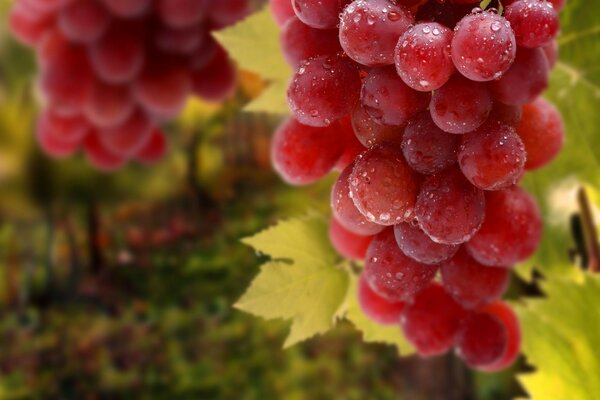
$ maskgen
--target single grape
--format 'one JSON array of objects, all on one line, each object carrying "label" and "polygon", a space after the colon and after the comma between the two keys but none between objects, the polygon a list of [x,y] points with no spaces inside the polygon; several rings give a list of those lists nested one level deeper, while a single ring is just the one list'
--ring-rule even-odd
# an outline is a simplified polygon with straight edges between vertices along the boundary
[{"label": "single grape", "polygon": [[371,69],[368,74],[363,83],[361,93],[361,102],[364,108],[371,117],[377,122],[381,124],[400,126],[405,125],[412,116],[421,111],[426,109],[431,99],[431,94],[423,92],[416,91],[407,86],[397,74],[393,65],[388,67],[376,68]]},{"label": "single grape", "polygon": [[437,173],[456,163],[458,150],[460,143],[460,137],[448,133],[441,130],[433,121],[428,111],[424,111],[419,114],[410,120],[405,130],[402,142],[402,149],[405,159],[412,169],[422,174],[429,175]]},{"label": "single grape", "polygon": [[80,143],[83,138],[90,130],[90,125],[82,116],[66,117],[57,115],[50,107],[41,113],[38,119],[37,127],[38,131],[43,131],[42,136],[49,138],[57,142],[70,143]]},{"label": "single grape", "polygon": [[271,149],[272,164],[280,176],[287,182],[294,185],[304,185],[312,183],[320,179],[332,170],[344,150],[343,143],[340,139],[340,128],[337,123],[327,127],[320,128],[303,125],[293,118],[288,118],[277,130],[272,140]]},{"label": "single grape", "polygon": [[534,49],[519,48],[517,54],[516,60],[511,67],[500,79],[490,83],[490,88],[494,98],[506,104],[517,105],[521,106],[532,101],[537,97],[548,87],[549,67],[548,60],[543,50],[538,48]]},{"label": "single grape", "polygon": [[128,86],[117,86],[104,83],[100,81],[95,81],[88,96],[83,107],[83,110],[86,117],[94,126],[101,128],[107,128],[116,126],[124,122],[133,112],[135,105]]},{"label": "single grape", "polygon": [[162,27],[158,28],[154,36],[154,40],[158,49],[167,53],[180,54],[184,55],[193,53],[201,48],[205,40],[208,40],[208,36],[202,26],[194,26],[190,27],[177,29],[168,27]]},{"label": "single grape", "polygon": [[406,305],[401,318],[401,324],[406,338],[416,349],[420,356],[427,357],[444,354],[454,345],[455,337],[466,314],[465,310],[448,295],[442,286],[434,283],[419,292],[412,303]]},{"label": "single grape", "polygon": [[357,157],[367,149],[365,148],[357,138],[355,134],[349,117],[346,117],[338,121],[341,129],[343,145],[344,150],[335,167],[335,171],[342,171],[351,164],[352,164]]},{"label": "single grape", "polygon": [[186,100],[192,89],[191,81],[189,72],[184,66],[171,62],[157,62],[147,66],[132,85],[133,94],[138,103],[150,114],[160,119],[165,119],[172,118],[179,114],[183,108]]},{"label": "single grape", "polygon": [[331,197],[331,208],[334,216],[341,225],[348,230],[356,234],[365,236],[377,234],[382,231],[384,227],[369,221],[359,211],[354,204],[350,192],[349,179],[354,166],[351,164],[345,168],[339,176],[332,188]]},{"label": "single grape", "polygon": [[305,24],[296,17],[292,17],[283,25],[280,37],[283,54],[289,65],[296,69],[299,68],[302,62],[314,57],[322,55],[330,55],[335,54],[341,51],[341,47],[338,38],[338,31],[334,29],[325,30],[313,28]]},{"label": "single grape", "polygon": [[368,66],[377,66],[390,65],[394,63],[394,50],[400,37],[415,20],[407,7],[397,5],[388,0],[355,0],[344,9],[340,18],[339,38],[342,47],[348,56],[359,63]]},{"label": "single grape", "polygon": [[557,34],[559,27],[558,13],[554,9],[551,3],[545,0],[518,0],[506,7],[504,15],[509,22],[514,32],[517,44],[522,47],[533,48],[541,47],[550,44]]},{"label": "single grape", "polygon": [[98,139],[106,150],[117,157],[126,159],[131,157],[138,153],[148,143],[153,131],[153,125],[146,115],[140,111],[136,111],[123,123],[115,127],[102,130],[97,133]]},{"label": "single grape", "polygon": [[514,363],[518,356],[521,348],[521,331],[519,321],[517,317],[510,307],[506,304],[499,301],[485,306],[480,311],[493,316],[502,322],[507,334],[507,341],[504,353],[498,360],[490,364],[481,366],[477,369],[487,372],[494,372],[499,371],[508,367]]},{"label": "single grape", "polygon": [[446,132],[457,134],[462,134],[476,129],[484,123],[488,117],[492,109],[493,101],[492,97],[486,85],[478,82],[471,81],[459,75],[455,75],[442,87],[434,92],[430,106],[430,112],[433,120],[438,127]]},{"label": "single grape", "polygon": [[293,8],[297,17],[305,24],[314,28],[321,29],[332,29],[337,28],[339,21],[339,16],[343,9],[343,7],[349,2],[346,0],[292,0]]},{"label": "single grape", "polygon": [[472,368],[478,368],[498,362],[506,351],[508,342],[508,334],[502,322],[494,316],[487,313],[475,312],[469,315],[463,322],[461,327],[457,335],[457,354]]},{"label": "single grape", "polygon": [[438,23],[432,22],[424,22],[412,26],[400,37],[394,53],[395,64],[398,74],[406,84],[416,91],[430,91],[438,89],[444,85],[455,71],[450,51],[452,38],[452,30]]},{"label": "single grape", "polygon": [[410,223],[401,223],[394,226],[394,231],[396,240],[399,247],[404,254],[418,262],[425,264],[438,264],[453,256],[458,250],[460,246],[442,244],[434,242],[417,226],[415,226]]},{"label": "single grape", "polygon": [[135,156],[136,161],[144,165],[151,165],[156,163],[163,158],[167,151],[168,144],[164,133],[157,129],[154,129],[151,134],[151,136],[147,143],[140,150]]},{"label": "single grape", "polygon": [[129,18],[138,17],[142,15],[149,10],[152,2],[151,0],[101,0],[105,7],[114,15],[118,17],[125,18]]},{"label": "single grape", "polygon": [[359,304],[363,312],[368,318],[377,323],[383,325],[395,325],[399,323],[405,303],[401,302],[391,302],[376,294],[369,286],[363,274],[359,279],[358,284],[358,291],[357,295]]},{"label": "single grape", "polygon": [[499,299],[507,290],[510,279],[510,271],[504,268],[485,266],[479,263],[471,257],[468,254],[463,248],[451,258],[441,264],[441,271],[442,281],[446,290],[459,304],[468,309],[476,308]]},{"label": "single grape", "polygon": [[516,128],[519,124],[522,118],[523,112],[523,107],[514,105],[509,105],[496,101],[493,105],[492,110],[490,114],[490,119],[495,120]]},{"label": "single grape", "polygon": [[377,144],[392,143],[400,144],[403,136],[403,130],[401,126],[386,125],[379,123],[371,117],[362,104],[357,104],[351,114],[352,127],[357,138],[364,146],[371,147]]},{"label": "single grape", "polygon": [[349,179],[350,185],[350,194],[357,208],[368,220],[381,225],[393,225],[412,218],[419,184],[417,175],[411,169],[404,159],[400,147],[391,145],[383,146],[378,145],[371,148],[359,156],[355,162],[354,167]]},{"label": "single grape", "polygon": [[287,92],[290,109],[298,121],[306,125],[321,127],[326,126],[348,114],[358,101],[360,93],[360,77],[358,69],[350,60],[340,55],[322,55],[307,61],[300,66],[293,77]]},{"label": "single grape", "polygon": [[14,37],[23,44],[29,46],[35,46],[42,38],[42,36],[52,28],[53,22],[52,18],[34,13],[22,2],[18,2],[14,4],[9,13],[8,22],[11,31]]},{"label": "single grape", "polygon": [[356,260],[360,260],[364,259],[367,251],[367,249],[373,238],[373,236],[364,236],[358,235],[346,229],[334,218],[330,219],[329,232],[329,237],[333,246],[339,254],[346,258]]},{"label": "single grape", "polygon": [[91,166],[101,171],[110,172],[120,169],[126,163],[126,159],[118,156],[109,151],[99,139],[97,132],[92,132],[86,136],[83,145],[83,149],[85,153],[86,159]]},{"label": "single grape", "polygon": [[176,28],[182,28],[195,25],[201,22],[206,15],[207,11],[209,8],[209,0],[157,0],[156,3],[157,12],[164,24]]},{"label": "single grape", "polygon": [[485,200],[483,192],[472,185],[462,174],[458,168],[452,167],[442,172],[428,177],[423,184],[416,203],[416,216],[421,227],[428,236],[435,242],[445,244],[458,244],[466,242],[475,235],[483,223],[485,212]]},{"label": "single grape", "polygon": [[498,190],[507,188],[517,183],[524,173],[524,167],[527,156],[523,142],[513,127],[497,121],[491,120],[476,130],[468,133],[463,136],[458,156],[458,162],[463,173],[473,185],[483,190]]},{"label": "single grape", "polygon": [[146,58],[142,42],[137,35],[127,30],[120,25],[117,29],[112,29],[96,43],[92,44],[89,48],[89,54],[92,65],[97,75],[104,81],[108,83],[117,84],[129,83],[141,72]]},{"label": "single grape", "polygon": [[485,221],[475,236],[467,243],[466,247],[472,257],[482,264],[492,266],[511,267],[515,264],[525,260],[532,255],[539,243],[542,231],[542,225],[540,212],[534,199],[522,189],[517,187],[513,187],[502,191],[487,192],[486,199]]},{"label": "single grape", "polygon": [[516,51],[516,43],[514,34],[509,23],[506,19],[491,11],[484,11],[467,15],[457,24],[452,41],[452,58],[458,71],[466,77],[474,81],[489,81],[500,78],[509,68],[515,59]]},{"label": "single grape", "polygon": [[99,38],[108,28],[111,18],[103,6],[94,0],[80,0],[78,1],[73,1],[59,12],[57,16],[57,23],[59,28],[68,39],[74,42],[83,43],[91,43]]},{"label": "single grape", "polygon": [[231,25],[243,19],[251,13],[251,5],[249,0],[220,0],[211,2],[207,9],[211,29],[218,30]]},{"label": "single grape", "polygon": [[270,6],[271,11],[275,20],[277,24],[281,27],[291,18],[295,16],[295,13],[292,4],[291,0],[269,0]]},{"label": "single grape", "polygon": [[392,229],[389,228],[375,236],[369,247],[365,258],[364,277],[373,291],[378,295],[391,302],[409,301],[420,291],[430,285],[438,269],[437,266],[422,264],[404,255],[396,243]]},{"label": "single grape", "polygon": [[223,101],[231,96],[235,90],[237,76],[235,67],[229,58],[228,53],[220,46],[217,47],[212,57],[205,66],[195,69],[192,74],[192,90],[194,94],[208,101],[217,102]]},{"label": "single grape", "polygon": [[528,170],[533,170],[544,166],[551,162],[559,153],[563,146],[565,138],[565,128],[560,113],[553,105],[541,97],[523,107],[523,117],[517,129],[517,132],[523,141],[527,154],[527,161],[524,168]]}]

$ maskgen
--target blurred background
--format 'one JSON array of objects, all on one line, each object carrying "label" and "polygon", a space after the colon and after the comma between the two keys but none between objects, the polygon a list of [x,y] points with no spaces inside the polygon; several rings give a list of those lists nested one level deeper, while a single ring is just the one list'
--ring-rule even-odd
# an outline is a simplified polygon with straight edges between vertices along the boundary
[{"label": "blurred background", "polygon": [[495,375],[478,375],[467,371],[452,355],[432,360],[399,359],[393,347],[361,343],[360,335],[344,324],[324,336],[284,351],[280,349],[288,330],[287,323],[265,322],[234,310],[231,305],[240,297],[264,260],[238,241],[284,217],[302,214],[309,208],[327,213],[330,179],[305,189],[287,187],[269,170],[269,136],[278,121],[271,117],[240,113],[240,108],[263,88],[260,79],[242,72],[236,96],[225,104],[209,104],[193,100],[179,119],[165,128],[170,135],[170,151],[163,161],[149,169],[133,164],[112,175],[96,172],[80,156],[64,161],[50,160],[37,149],[33,131],[39,104],[34,87],[36,69],[32,52],[16,43],[8,34],[5,20],[11,1],[0,1],[0,399],[58,398],[63,399],[191,398],[200,399],[466,399],[503,400],[521,392],[511,371]]}]

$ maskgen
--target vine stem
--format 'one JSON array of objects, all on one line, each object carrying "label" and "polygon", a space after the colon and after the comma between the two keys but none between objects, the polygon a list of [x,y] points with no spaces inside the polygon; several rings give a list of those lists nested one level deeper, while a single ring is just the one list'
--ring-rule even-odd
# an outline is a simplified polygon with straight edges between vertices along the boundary
[{"label": "vine stem", "polygon": [[600,245],[598,242],[598,233],[595,225],[589,198],[584,188],[580,187],[577,194],[577,198],[579,205],[585,240],[588,253],[588,263],[587,267],[590,272],[600,272]]}]

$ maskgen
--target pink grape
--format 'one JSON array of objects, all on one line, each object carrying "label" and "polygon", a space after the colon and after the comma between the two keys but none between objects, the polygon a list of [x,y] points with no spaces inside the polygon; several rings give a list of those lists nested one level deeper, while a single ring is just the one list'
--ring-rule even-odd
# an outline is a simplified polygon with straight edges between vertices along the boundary
[{"label": "pink grape", "polygon": [[322,55],[307,61],[301,65],[294,75],[287,91],[289,106],[294,116],[303,124],[318,127],[326,126],[348,114],[359,100],[361,82],[358,69],[350,60],[340,55]]},{"label": "pink grape", "polygon": [[313,28],[305,24],[296,17],[292,17],[283,25],[280,38],[284,57],[290,66],[297,69],[302,62],[317,56],[335,54],[341,51],[341,47],[339,43],[337,30],[333,29],[325,30]]},{"label": "pink grape", "polygon": [[452,41],[452,58],[458,71],[466,77],[475,81],[488,81],[497,79],[508,70],[515,58],[516,52],[516,43],[514,34],[508,21],[504,18],[491,11],[478,12],[466,16],[457,24]]},{"label": "pink grape", "polygon": [[95,0],[79,0],[72,2],[64,8],[58,14],[58,26],[65,36],[70,40],[74,42],[85,43],[90,43],[98,39],[108,28],[110,21],[110,16],[102,6]]},{"label": "pink grape", "polygon": [[453,135],[443,131],[434,123],[429,112],[424,111],[410,120],[405,130],[402,142],[402,150],[405,158],[410,167],[419,173],[429,175],[437,173],[456,163],[457,159],[457,155],[460,143],[460,139],[457,135]]},{"label": "pink grape", "polygon": [[433,22],[417,23],[411,27],[400,37],[394,53],[396,67],[398,74],[406,84],[416,91],[432,91],[440,88],[448,81],[455,70],[450,51],[452,38],[452,31],[443,25]]},{"label": "pink grape", "polygon": [[92,86],[88,97],[85,102],[83,109],[86,118],[97,127],[102,128],[113,127],[122,123],[131,115],[135,106],[128,86],[116,86],[97,81]]},{"label": "pink grape", "polygon": [[382,225],[393,225],[412,218],[418,189],[418,177],[405,161],[399,146],[382,146],[378,145],[370,148],[358,157],[355,162],[353,170],[349,178],[350,186],[350,195],[358,210],[370,221]]},{"label": "pink grape", "polygon": [[291,0],[296,16],[305,24],[314,28],[321,29],[331,29],[336,28],[339,22],[339,16],[343,8],[348,2],[344,0]]},{"label": "pink grape", "polygon": [[237,75],[235,67],[232,63],[226,51],[218,45],[212,56],[204,66],[194,69],[191,76],[192,90],[194,94],[208,101],[218,102],[226,99],[232,95],[235,89]]},{"label": "pink grape", "polygon": [[394,50],[399,38],[409,27],[415,21],[407,7],[397,5],[387,0],[355,0],[344,9],[340,18],[340,26],[339,35],[341,46],[349,57],[361,64],[368,66],[377,66],[390,65],[394,63]]},{"label": "pink grape", "polygon": [[532,170],[540,168],[546,165],[556,158],[564,144],[565,138],[565,127],[559,112],[553,105],[541,97],[523,107],[523,117],[517,129],[517,132],[523,141],[527,154],[527,161],[525,165],[525,170]]},{"label": "pink grape", "polygon": [[468,133],[463,136],[458,156],[458,162],[463,173],[473,185],[483,190],[498,190],[507,188],[517,183],[524,173],[524,168],[527,156],[523,142],[513,127],[500,122],[491,120],[476,130]]},{"label": "pink grape", "polygon": [[384,227],[367,220],[356,207],[350,195],[350,184],[349,180],[354,166],[351,164],[342,171],[332,189],[331,196],[331,206],[333,214],[337,221],[345,228],[350,231],[359,235],[367,236],[376,234],[382,231]]},{"label": "pink grape", "polygon": [[486,193],[486,200],[485,221],[478,232],[465,246],[472,257],[480,263],[489,266],[511,267],[515,264],[525,260],[533,254],[541,240],[542,226],[540,211],[534,199],[522,189],[517,187],[513,187],[505,190]]},{"label": "pink grape", "polygon": [[490,88],[494,98],[506,104],[517,105],[523,105],[534,100],[537,97],[548,87],[549,66],[548,61],[542,49],[533,49],[519,48],[517,54],[516,60],[511,67],[500,79],[490,83]]},{"label": "pink grape", "polygon": [[478,82],[474,82],[456,74],[449,82],[439,89],[435,91],[431,101],[430,108],[432,119],[439,128],[446,132],[457,134],[462,134],[476,129],[485,122],[492,109],[493,103],[492,97],[486,85]]},{"label": "pink grape", "polygon": [[466,314],[465,310],[448,295],[442,286],[434,283],[416,294],[414,301],[406,306],[401,316],[401,325],[407,340],[414,346],[419,354],[424,357],[429,357],[446,353],[454,344],[454,339]]},{"label": "pink grape", "polygon": [[391,302],[375,293],[369,286],[363,275],[360,276],[358,284],[358,301],[362,311],[368,318],[377,323],[383,325],[395,325],[399,323],[402,312],[405,306],[405,302]]},{"label": "pink grape", "polygon": [[505,12],[505,17],[509,22],[514,32],[517,44],[522,47],[533,48],[541,47],[550,44],[557,34],[559,27],[558,13],[554,9],[550,2],[543,0],[519,0],[506,7]]},{"label": "pink grape", "polygon": [[172,62],[160,63],[148,65],[136,80],[133,85],[133,93],[136,100],[147,112],[156,117],[162,119],[166,119],[174,117],[181,112],[185,104],[186,99],[191,92],[192,86],[190,76],[188,70],[182,66]]},{"label": "pink grape", "polygon": [[375,236],[369,247],[365,258],[364,277],[373,291],[378,295],[391,302],[409,301],[420,291],[431,283],[438,269],[437,266],[422,264],[404,255],[397,245],[392,228],[389,228]]},{"label": "pink grape", "polygon": [[401,223],[394,226],[394,231],[396,240],[399,247],[404,254],[418,262],[425,264],[438,264],[453,256],[458,250],[460,246],[454,245],[449,245],[437,243],[431,240],[420,228],[409,223]]},{"label": "pink grape", "polygon": [[403,135],[403,130],[401,126],[386,125],[379,123],[371,117],[362,104],[357,104],[351,114],[352,127],[357,138],[364,146],[371,147],[377,144],[394,143],[401,143]]},{"label": "pink grape", "polygon": [[334,218],[330,219],[329,232],[329,237],[333,246],[339,254],[346,258],[356,260],[363,260],[366,254],[367,249],[373,238],[372,236],[364,236],[358,235],[346,229]]},{"label": "pink grape", "polygon": [[500,298],[507,290],[510,278],[510,271],[504,268],[485,266],[479,263],[468,255],[468,253],[462,248],[455,256],[446,261],[441,264],[441,271],[442,281],[446,290],[459,304],[468,309],[473,309],[492,302]]},{"label": "pink grape", "polygon": [[154,129],[149,140],[147,142],[134,157],[140,163],[144,165],[151,165],[156,163],[163,158],[167,151],[168,145],[164,133],[158,129]]},{"label": "pink grape", "polygon": [[271,143],[271,157],[273,166],[280,176],[287,182],[294,185],[305,185],[315,182],[330,172],[343,152],[343,143],[340,139],[340,128],[337,123],[327,127],[314,127],[303,125],[293,118],[288,118],[276,131]]},{"label": "pink grape", "polygon": [[468,241],[477,233],[483,222],[486,208],[484,195],[482,191],[471,185],[457,168],[452,167],[440,173],[426,178],[422,186],[416,202],[416,216],[421,227],[428,236],[435,242],[445,244],[460,244]]},{"label": "pink grape", "polygon": [[410,118],[419,112],[426,109],[431,99],[431,94],[423,92],[416,91],[407,86],[397,74],[393,65],[388,67],[376,68],[371,69],[364,80],[361,91],[361,101],[363,106],[369,115],[376,121],[382,124],[401,126],[406,124]]}]

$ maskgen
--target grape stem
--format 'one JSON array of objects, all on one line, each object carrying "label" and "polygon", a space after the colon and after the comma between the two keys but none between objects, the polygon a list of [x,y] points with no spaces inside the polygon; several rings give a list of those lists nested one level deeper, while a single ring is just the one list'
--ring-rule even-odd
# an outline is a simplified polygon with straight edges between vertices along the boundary
[{"label": "grape stem", "polygon": [[587,269],[592,272],[600,272],[600,246],[598,242],[598,233],[594,221],[588,196],[584,188],[580,187],[577,194],[577,198],[579,205],[585,240],[588,256],[588,262]]}]

